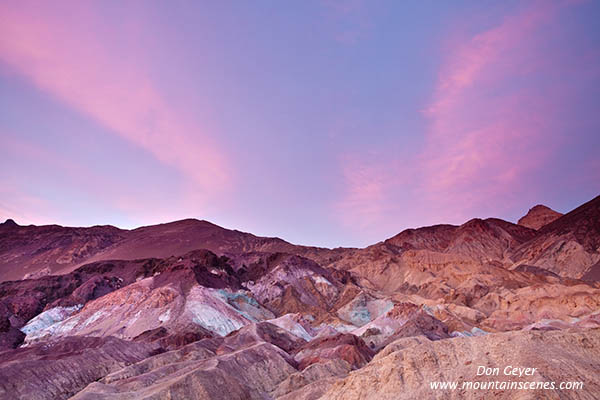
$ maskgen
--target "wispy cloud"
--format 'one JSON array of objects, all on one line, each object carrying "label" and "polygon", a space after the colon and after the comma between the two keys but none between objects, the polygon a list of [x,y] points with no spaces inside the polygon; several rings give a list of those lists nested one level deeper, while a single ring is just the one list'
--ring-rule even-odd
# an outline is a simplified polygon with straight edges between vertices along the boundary
[{"label": "wispy cloud", "polygon": [[527,81],[534,74],[542,74],[552,67],[552,59],[538,48],[539,29],[554,19],[559,10],[558,3],[535,3],[531,7],[505,18],[499,25],[473,36],[465,41],[449,46],[449,52],[441,69],[434,96],[423,112],[430,121],[430,127],[426,134],[426,146],[420,157],[423,180],[420,186],[423,195],[435,199],[442,199],[450,207],[461,207],[466,210],[480,207],[487,202],[496,205],[498,197],[507,200],[507,194],[522,189],[527,183],[524,175],[542,164],[552,152],[552,117],[558,105],[556,99],[560,94],[555,91],[548,97],[547,82],[531,86]]},{"label": "wispy cloud", "polygon": [[99,37],[85,24],[94,25],[100,17],[87,7],[89,3],[72,3],[71,18],[51,10],[55,6],[49,2],[37,8],[12,6],[8,3],[1,3],[0,12],[3,17],[0,26],[0,61],[17,73],[27,78],[32,84],[93,119],[113,132],[146,150],[161,162],[177,169],[189,180],[195,183],[196,191],[205,194],[226,190],[232,184],[232,172],[228,165],[227,157],[215,139],[215,133],[187,112],[173,108],[157,88],[139,60],[133,55],[119,57],[114,54],[106,38]]},{"label": "wispy cloud", "polygon": [[522,202],[525,195],[536,197],[541,190],[535,177],[543,176],[567,134],[561,124],[567,104],[577,97],[578,93],[553,79],[557,76],[576,71],[561,61],[551,38],[546,36],[550,28],[561,21],[562,13],[571,3],[535,2],[506,17],[494,26],[473,35],[454,40],[443,47],[442,60],[435,89],[422,111],[427,121],[423,148],[407,159],[400,160],[387,156],[388,162],[381,160],[373,165],[359,162],[360,156],[346,157],[340,172],[347,188],[341,201],[344,219],[354,218],[359,228],[369,227],[385,231],[391,220],[399,229],[418,220],[417,224],[449,222],[459,223],[475,216],[501,215]]},{"label": "wispy cloud", "polygon": [[395,207],[394,200],[395,190],[405,182],[406,177],[399,173],[398,163],[381,159],[375,154],[366,153],[361,155],[355,154],[345,154],[339,158],[339,164],[341,171],[341,187],[340,198],[334,205],[334,213],[346,228],[356,232],[362,232],[362,237],[376,238],[381,229],[389,228],[393,221],[389,214],[394,212]]},{"label": "wispy cloud", "polygon": [[346,186],[343,199],[338,205],[340,214],[348,225],[352,225],[357,223],[363,228],[372,222],[381,219],[383,212],[383,205],[386,199],[386,192],[384,176],[380,168],[374,165],[366,165],[357,160],[344,159],[342,162],[342,170],[344,182]]}]

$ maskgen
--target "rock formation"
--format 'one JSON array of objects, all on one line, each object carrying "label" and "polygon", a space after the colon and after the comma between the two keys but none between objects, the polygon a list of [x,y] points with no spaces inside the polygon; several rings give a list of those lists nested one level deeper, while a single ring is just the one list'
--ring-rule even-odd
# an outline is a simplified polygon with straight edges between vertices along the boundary
[{"label": "rock formation", "polygon": [[562,214],[551,209],[543,205],[536,205],[530,209],[526,215],[519,219],[518,224],[532,229],[538,230],[544,226],[552,222],[562,216]]}]

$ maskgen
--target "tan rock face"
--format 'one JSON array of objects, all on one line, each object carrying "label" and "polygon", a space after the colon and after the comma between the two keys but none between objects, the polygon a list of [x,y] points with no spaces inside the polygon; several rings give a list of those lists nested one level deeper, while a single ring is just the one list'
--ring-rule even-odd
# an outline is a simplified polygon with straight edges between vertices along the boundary
[{"label": "tan rock face", "polygon": [[[350,374],[347,378],[340,380],[330,387],[321,399],[425,399],[432,398],[455,399],[484,399],[488,398],[507,399],[573,399],[596,398],[600,391],[597,373],[600,369],[600,330],[596,329],[583,332],[514,332],[469,338],[456,338],[432,342],[428,341],[399,347],[385,356],[376,358],[367,366]],[[551,390],[471,390],[461,387],[464,381],[494,382],[498,381],[535,382],[556,382],[557,389]],[[504,371],[507,366],[536,369],[532,376],[505,376]],[[431,390],[430,382],[458,382],[458,390]],[[575,391],[559,390],[558,385],[562,381],[583,382],[583,389]],[[479,365],[499,369],[499,375],[476,376]]]},{"label": "tan rock face", "polygon": [[340,359],[346,361],[353,368],[360,368],[369,362],[373,356],[373,352],[365,343],[361,338],[351,334],[340,334],[332,336],[317,338],[299,348],[296,352],[295,359],[299,364],[299,369],[302,370],[312,364],[324,362],[331,360]]},{"label": "tan rock face", "polygon": [[532,229],[538,230],[544,226],[552,222],[562,216],[562,214],[551,209],[543,205],[536,205],[530,209],[526,215],[519,219],[518,224]]},{"label": "tan rock face", "polygon": [[321,382],[335,377],[339,378],[344,377],[351,371],[351,365],[344,360],[338,359],[334,359],[326,362],[313,364],[301,371],[296,372],[292,374],[282,382],[278,386],[276,390],[271,394],[277,398],[282,397],[294,392],[298,391],[314,382]]}]

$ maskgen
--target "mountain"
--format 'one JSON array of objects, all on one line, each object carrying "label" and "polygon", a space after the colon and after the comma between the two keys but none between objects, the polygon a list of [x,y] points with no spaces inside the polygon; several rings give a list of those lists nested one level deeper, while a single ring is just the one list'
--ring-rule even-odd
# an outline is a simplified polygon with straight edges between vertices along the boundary
[{"label": "mountain", "polygon": [[0,226],[0,281],[12,279],[20,279],[27,275],[34,277],[48,274],[82,264],[100,251],[122,241],[125,237],[126,231],[110,226],[98,226],[87,228],[72,228],[55,225],[41,226],[19,226],[12,220],[8,220]]},{"label": "mountain", "polygon": [[[515,382],[572,380],[585,383],[576,395],[587,398],[599,397],[600,389],[595,378],[600,352],[600,196],[537,229],[493,218],[470,220],[461,225],[439,225],[405,230],[390,238],[362,249],[343,248],[329,249],[294,245],[278,238],[265,238],[192,219],[128,230],[107,226],[76,228],[55,226],[20,226],[10,219],[0,226],[0,272],[5,279],[0,284],[0,398],[57,399],[112,399],[135,398],[172,399],[291,399],[429,398],[431,381],[495,381],[497,377],[475,375],[479,364],[504,369],[507,365],[538,368],[534,375],[509,378]],[[488,391],[439,391],[442,398],[479,398]],[[552,391],[533,390],[526,395],[570,398],[574,391],[557,389]],[[497,389],[493,396],[513,399],[521,391]]]},{"label": "mountain", "polygon": [[74,228],[55,225],[43,226],[19,226],[12,219],[0,225],[0,281],[40,276],[45,274],[66,273],[86,263],[111,259],[130,260],[154,257],[161,258],[183,254],[201,248],[210,250],[220,255],[226,254],[230,255],[253,251],[287,252],[300,255],[323,262],[328,262],[336,258],[344,249],[331,250],[323,248],[293,245],[279,238],[260,237],[247,233],[223,228],[209,222],[191,219],[168,223],[143,227],[131,230],[125,230],[110,226],[96,226],[88,228]]},{"label": "mountain", "polygon": [[[513,265],[512,256],[516,248],[534,238],[537,234],[535,230],[510,223],[499,219],[491,218],[485,220],[473,219],[460,226],[448,225],[439,225],[415,229],[408,229],[389,239],[363,249],[349,250],[343,253],[339,259],[329,265],[335,268],[352,272],[363,279],[364,284],[374,289],[392,293],[403,288],[413,290],[423,290],[425,286],[441,295],[449,290],[447,274],[454,268],[460,268],[462,274],[488,273],[487,269],[507,269]],[[503,276],[503,272],[495,275]],[[437,282],[440,287],[435,288]]]},{"label": "mountain", "polygon": [[550,223],[564,215],[551,209],[543,205],[536,205],[530,209],[526,215],[519,219],[518,224],[529,228],[537,230]]},{"label": "mountain", "polygon": [[520,246],[512,257],[516,264],[525,264],[537,266],[548,270],[562,276],[580,278],[587,274],[600,260],[600,195],[548,224],[542,227],[534,238]]},{"label": "mountain", "polygon": [[492,218],[484,219],[473,219],[460,226],[444,225],[415,229],[406,230],[384,242],[403,249],[428,250],[443,253],[461,254],[480,261],[491,260],[504,260],[515,247],[533,238],[537,234],[529,228],[519,226],[503,220]]}]

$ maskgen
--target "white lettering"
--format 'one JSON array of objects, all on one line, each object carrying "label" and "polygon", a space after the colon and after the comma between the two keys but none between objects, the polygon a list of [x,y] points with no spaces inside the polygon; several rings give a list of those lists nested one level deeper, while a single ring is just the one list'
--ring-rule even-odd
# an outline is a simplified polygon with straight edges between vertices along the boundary
[{"label": "white lettering", "polygon": [[522,377],[525,376],[531,376],[535,374],[536,368],[526,367],[520,367],[506,366],[503,371],[504,376],[505,375]]},{"label": "white lettering", "polygon": [[488,375],[486,376],[493,375],[499,375],[499,368],[494,368],[483,366],[478,366],[477,371],[477,376],[484,375]]}]

